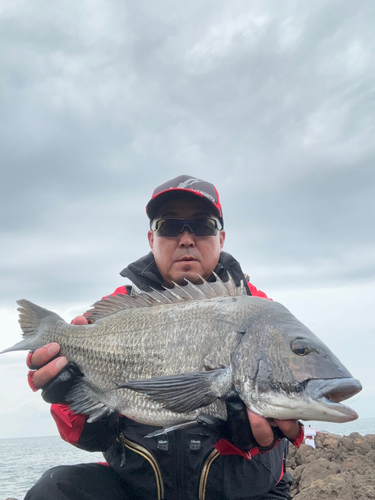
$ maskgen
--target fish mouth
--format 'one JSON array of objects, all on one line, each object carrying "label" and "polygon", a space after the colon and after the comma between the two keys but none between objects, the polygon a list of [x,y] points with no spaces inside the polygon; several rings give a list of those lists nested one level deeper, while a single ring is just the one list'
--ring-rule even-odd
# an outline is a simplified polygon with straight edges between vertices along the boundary
[{"label": "fish mouth", "polygon": [[332,410],[342,415],[342,422],[354,420],[358,418],[358,414],[350,408],[340,403],[353,396],[362,390],[362,385],[358,380],[351,378],[343,378],[341,379],[330,379],[326,380],[318,379],[312,379],[307,382],[306,387],[306,391],[313,400],[317,401],[322,405],[326,407],[328,412],[332,412]]}]

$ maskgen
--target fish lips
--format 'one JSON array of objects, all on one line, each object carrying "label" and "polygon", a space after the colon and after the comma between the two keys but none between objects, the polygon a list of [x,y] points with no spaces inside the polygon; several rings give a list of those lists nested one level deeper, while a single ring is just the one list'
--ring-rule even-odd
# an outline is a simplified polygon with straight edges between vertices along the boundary
[{"label": "fish lips", "polygon": [[326,407],[329,412],[333,410],[342,414],[342,422],[358,419],[358,415],[355,411],[348,407],[341,404],[341,402],[353,396],[362,390],[362,386],[360,382],[353,378],[342,378],[340,379],[312,379],[307,382],[306,387],[306,392],[312,399],[317,401],[322,405]]}]

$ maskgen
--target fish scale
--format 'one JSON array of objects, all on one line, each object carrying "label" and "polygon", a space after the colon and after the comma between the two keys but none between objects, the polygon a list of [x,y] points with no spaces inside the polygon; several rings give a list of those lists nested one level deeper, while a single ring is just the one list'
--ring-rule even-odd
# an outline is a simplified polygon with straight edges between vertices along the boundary
[{"label": "fish scale", "polygon": [[225,398],[237,394],[251,410],[267,418],[288,418],[309,420],[348,421],[357,418],[356,412],[340,403],[361,390],[361,386],[321,340],[279,303],[265,299],[246,295],[243,285],[237,288],[229,274],[226,283],[217,278],[212,284],[203,280],[201,285],[187,284],[162,291],[142,292],[136,294],[111,296],[96,303],[87,315],[94,324],[79,326],[68,324],[56,314],[25,300],[18,301],[24,340],[3,352],[27,349],[35,349],[50,342],[59,342],[62,355],[77,364],[84,376],[78,379],[67,396],[67,400],[74,412],[89,414],[89,421],[94,421],[109,413],[116,411],[139,422],[152,425],[168,426],[195,420],[198,415],[206,414],[226,420]]}]

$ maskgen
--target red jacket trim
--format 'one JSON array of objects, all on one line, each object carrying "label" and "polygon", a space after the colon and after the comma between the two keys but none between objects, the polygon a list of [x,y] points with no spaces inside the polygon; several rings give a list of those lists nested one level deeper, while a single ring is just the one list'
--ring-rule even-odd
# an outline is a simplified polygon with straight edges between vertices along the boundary
[{"label": "red jacket trim", "polygon": [[300,429],[300,433],[297,438],[293,441],[290,442],[298,449],[303,442],[305,433],[304,432],[304,427],[302,423],[300,422],[299,421]]},{"label": "red jacket trim", "polygon": [[128,295],[128,293],[126,287],[127,286],[121,286],[117,288],[116,289],[112,294],[105,296],[107,297],[102,297],[105,298],[110,296],[114,296],[120,294],[124,294]]},{"label": "red jacket trim", "polygon": [[[241,450],[231,443],[225,439],[220,439],[214,446],[221,455],[240,455],[244,457],[248,462],[254,456],[260,453],[266,453],[277,446],[281,439],[281,437],[274,442],[273,446],[266,449],[257,447],[251,448],[250,450],[246,451]],[[300,432],[297,438],[293,441],[290,442],[297,448],[300,446],[303,441],[304,437],[304,429],[303,425],[299,421],[300,428]],[[280,480],[282,476],[278,479]]]},{"label": "red jacket trim", "polygon": [[222,455],[240,455],[248,461],[250,461],[253,456],[259,453],[259,448],[253,448],[245,452],[245,451],[241,450],[231,443],[225,439],[220,439],[214,446],[218,452]]},{"label": "red jacket trim", "polygon": [[268,299],[271,300],[263,291],[257,289],[254,285],[249,282],[247,282],[247,284],[252,296],[255,296]]}]

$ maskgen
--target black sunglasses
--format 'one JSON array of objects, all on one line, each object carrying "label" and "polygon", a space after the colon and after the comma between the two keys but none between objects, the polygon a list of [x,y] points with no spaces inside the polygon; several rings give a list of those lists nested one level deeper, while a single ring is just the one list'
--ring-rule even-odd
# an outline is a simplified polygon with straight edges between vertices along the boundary
[{"label": "black sunglasses", "polygon": [[187,220],[181,219],[156,219],[151,224],[151,229],[156,232],[157,236],[166,237],[176,237],[186,229],[197,236],[215,236],[218,230],[222,230],[222,226],[216,218],[209,217],[211,218],[200,218]]}]

